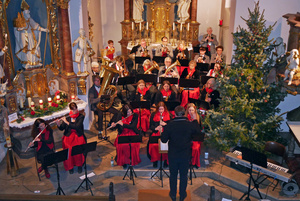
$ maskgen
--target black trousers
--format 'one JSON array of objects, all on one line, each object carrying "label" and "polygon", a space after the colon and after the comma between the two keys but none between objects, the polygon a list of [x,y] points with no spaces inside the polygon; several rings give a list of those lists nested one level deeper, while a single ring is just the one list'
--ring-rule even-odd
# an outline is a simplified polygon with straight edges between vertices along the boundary
[{"label": "black trousers", "polygon": [[177,183],[178,171],[180,175],[180,180],[179,191],[180,197],[185,197],[186,195],[187,181],[188,177],[187,177],[189,166],[189,159],[181,158],[170,158],[169,156],[169,166],[170,176],[169,180],[170,186],[170,193],[172,197],[176,197],[177,191]]},{"label": "black trousers", "polygon": [[[111,107],[106,111],[112,113],[113,115],[113,116],[110,121],[110,123],[112,122],[116,122],[122,118],[121,112],[116,109],[112,107]],[[103,131],[103,111],[97,108],[96,113],[97,111],[98,117],[98,129],[99,131]]]}]

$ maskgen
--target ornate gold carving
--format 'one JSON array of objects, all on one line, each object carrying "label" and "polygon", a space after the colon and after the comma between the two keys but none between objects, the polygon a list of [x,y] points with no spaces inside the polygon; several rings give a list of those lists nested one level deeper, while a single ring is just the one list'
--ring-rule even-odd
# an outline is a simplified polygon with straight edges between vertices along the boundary
[{"label": "ornate gold carving", "polygon": [[25,0],[22,0],[21,5],[21,10],[24,11],[25,10],[29,10],[30,8],[30,7]]},{"label": "ornate gold carving", "polygon": [[30,82],[30,86],[32,93],[32,97],[40,97],[46,94],[46,87],[45,82],[47,82],[47,79],[45,74],[43,73],[37,73],[33,75],[32,75],[29,82]]},{"label": "ornate gold carving", "polygon": [[68,9],[69,3],[70,0],[57,0],[57,6],[63,9]]},{"label": "ornate gold carving", "polygon": [[17,103],[16,96],[14,95],[10,95],[8,98],[8,110],[10,114],[17,112]]},{"label": "ornate gold carving", "polygon": [[73,72],[69,72],[63,71],[62,73],[66,76],[68,77],[70,76],[77,75]]},{"label": "ornate gold carving", "polygon": [[79,80],[78,81],[78,95],[86,95],[86,80],[87,76],[81,76]]},{"label": "ornate gold carving", "polygon": [[27,27],[26,26],[26,21],[24,17],[22,11],[20,14],[18,11],[18,17],[13,20],[13,26],[19,28]]},{"label": "ornate gold carving", "polygon": [[90,16],[88,11],[88,20],[89,34],[89,38],[92,43],[94,37],[93,33],[93,29],[92,29],[94,25],[91,21],[91,17]]}]

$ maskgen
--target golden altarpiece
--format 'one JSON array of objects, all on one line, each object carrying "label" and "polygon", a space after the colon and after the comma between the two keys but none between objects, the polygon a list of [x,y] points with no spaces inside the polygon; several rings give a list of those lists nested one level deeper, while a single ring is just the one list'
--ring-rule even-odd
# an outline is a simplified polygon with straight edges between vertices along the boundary
[{"label": "golden altarpiece", "polygon": [[188,15],[189,15],[188,19],[179,22],[177,13],[179,8],[179,4],[180,0],[144,0],[143,21],[141,22],[137,22],[133,19],[134,11],[134,6],[133,0],[124,0],[124,21],[121,22],[122,26],[122,38],[119,42],[122,47],[122,54],[126,55],[128,51],[128,46],[132,47],[138,44],[142,38],[147,40],[148,45],[154,44],[161,43],[161,38],[165,36],[168,37],[170,42],[172,46],[177,46],[178,41],[184,41],[187,46],[191,45],[198,43],[199,27],[200,24],[196,21],[197,11],[197,0],[190,0],[186,6]]}]

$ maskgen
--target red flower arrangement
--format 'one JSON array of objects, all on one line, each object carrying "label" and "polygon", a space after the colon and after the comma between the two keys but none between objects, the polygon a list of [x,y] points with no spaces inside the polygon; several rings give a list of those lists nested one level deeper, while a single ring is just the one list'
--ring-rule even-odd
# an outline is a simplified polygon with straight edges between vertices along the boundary
[{"label": "red flower arrangement", "polygon": [[58,89],[55,93],[55,96],[60,95],[60,91]]},{"label": "red flower arrangement", "polygon": [[52,107],[56,107],[57,109],[58,105],[58,104],[53,102],[51,104]]},{"label": "red flower arrangement", "polygon": [[35,115],[35,111],[33,109],[30,113],[32,116]]}]

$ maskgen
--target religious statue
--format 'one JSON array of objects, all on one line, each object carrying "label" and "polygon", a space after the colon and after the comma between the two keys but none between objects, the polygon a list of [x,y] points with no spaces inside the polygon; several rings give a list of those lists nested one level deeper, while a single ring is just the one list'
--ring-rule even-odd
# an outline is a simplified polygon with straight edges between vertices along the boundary
[{"label": "religious statue", "polygon": [[[2,82],[3,77],[4,79],[5,73],[1,64],[0,65],[0,85]],[[3,56],[6,50],[8,49],[6,45],[0,52],[0,56]]]},{"label": "religious statue", "polygon": [[297,49],[292,49],[294,50],[291,50],[290,54],[287,58],[288,65],[287,66],[285,72],[285,76],[284,81],[288,79],[288,74],[289,76],[289,80],[288,85],[291,85],[292,83],[293,78],[295,73],[297,73],[299,70],[299,66],[298,68],[299,62],[299,53]]},{"label": "religious statue", "polygon": [[91,61],[90,57],[94,55],[95,53],[92,48],[91,42],[89,40],[85,35],[85,33],[84,29],[81,28],[79,31],[80,36],[73,42],[73,48],[77,43],[78,45],[78,47],[75,52],[75,61],[78,65],[78,71],[77,75],[80,75],[82,71],[81,70],[81,61],[83,57],[84,67],[84,73],[87,74],[88,74],[87,68],[91,69]]},{"label": "religious statue", "polygon": [[24,68],[27,69],[42,66],[41,59],[40,43],[41,41],[41,32],[49,32],[48,29],[43,28],[30,17],[29,5],[27,4],[25,0],[22,0],[21,7],[22,13],[18,13],[18,17],[14,21],[14,31],[16,42],[15,54],[18,59],[23,65]]},{"label": "religious statue", "polygon": [[50,81],[49,81],[48,85],[49,89],[49,92],[51,96],[54,96],[55,94],[59,89],[59,84],[58,80],[54,79]]},{"label": "religious statue", "polygon": [[180,19],[179,18],[178,23],[185,23],[186,20],[189,19],[189,9],[191,2],[191,0],[179,0],[178,5],[178,9],[177,14]]},{"label": "religious statue", "polygon": [[143,22],[142,14],[144,10],[144,1],[142,0],[133,0],[133,19],[135,23],[138,23]]},{"label": "religious statue", "polygon": [[5,96],[7,92],[7,87],[8,81],[7,79],[5,83],[0,83],[0,97],[1,97]]}]

